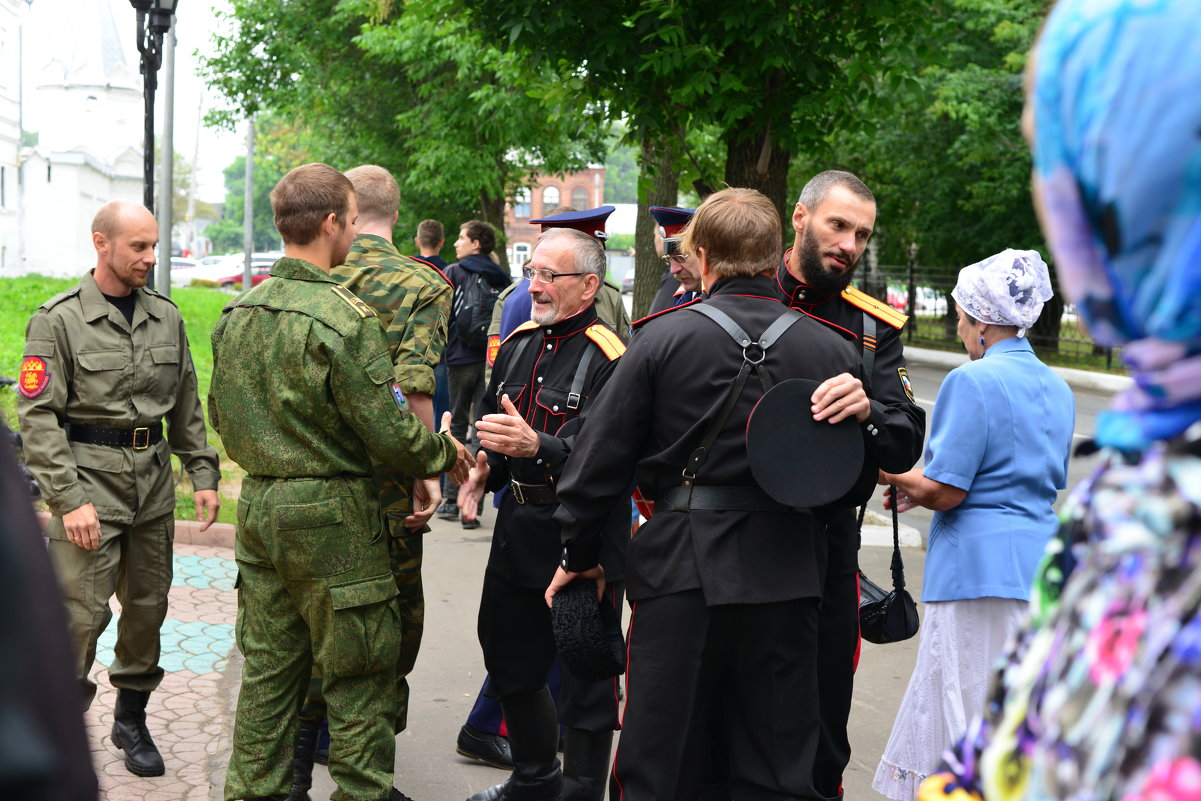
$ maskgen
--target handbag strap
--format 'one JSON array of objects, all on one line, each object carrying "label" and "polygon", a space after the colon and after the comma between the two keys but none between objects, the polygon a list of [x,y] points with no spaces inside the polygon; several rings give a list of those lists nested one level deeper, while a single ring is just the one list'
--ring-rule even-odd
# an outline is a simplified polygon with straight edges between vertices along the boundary
[{"label": "handbag strap", "polygon": [[893,553],[891,567],[894,590],[899,592],[905,588],[904,566],[899,546],[899,526],[897,506],[897,489],[895,485],[890,485],[893,535]]}]

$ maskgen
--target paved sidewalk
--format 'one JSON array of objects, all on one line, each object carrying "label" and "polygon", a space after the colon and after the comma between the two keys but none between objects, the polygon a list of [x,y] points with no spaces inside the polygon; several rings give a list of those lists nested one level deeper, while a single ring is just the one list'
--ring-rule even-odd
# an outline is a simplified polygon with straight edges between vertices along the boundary
[{"label": "paved sidewalk", "polygon": [[[104,665],[111,661],[119,618],[115,619],[101,639],[93,677],[99,684],[99,695],[85,718],[104,801],[221,801],[241,664],[232,635],[236,612],[233,549],[220,544],[198,545],[182,525],[175,546],[175,574],[163,636],[162,665],[167,674],[148,706],[149,728],[164,755],[166,776],[140,779],[127,771],[109,736],[115,699]],[[488,508],[482,529],[464,532],[457,524],[434,520],[433,532],[426,536],[424,581],[427,601],[427,623],[421,654],[410,682],[414,690],[409,729],[397,738],[397,786],[417,801],[457,801],[505,778],[506,774],[455,754],[454,741],[483,677],[482,660],[474,631],[484,564],[488,555],[493,511]],[[896,645],[864,647],[850,727],[854,754],[846,776],[847,799],[877,799],[869,784],[913,663],[917,639]],[[864,547],[860,556],[868,575],[886,585],[891,548]],[[925,553],[905,548],[906,571],[913,594],[918,597]],[[334,787],[325,768],[317,766],[312,800],[326,801]],[[232,527],[224,527],[204,542],[232,541]]]},{"label": "paved sidewalk", "polygon": [[163,754],[166,770],[163,777],[145,778],[135,776],[124,767],[123,753],[114,746],[110,737],[116,693],[108,680],[107,664],[112,660],[119,620],[120,606],[113,600],[114,619],[99,641],[96,665],[91,675],[98,685],[98,694],[85,718],[102,799],[113,801],[209,801],[211,780],[218,766],[223,772],[229,749],[222,747],[222,729],[225,722],[225,697],[231,692],[224,675],[234,643],[233,627],[236,611],[236,596],[233,588],[236,571],[231,548],[175,543],[174,574],[167,617],[162,630],[162,654],[160,663],[166,673],[159,689],[150,696],[147,712],[149,730]]}]

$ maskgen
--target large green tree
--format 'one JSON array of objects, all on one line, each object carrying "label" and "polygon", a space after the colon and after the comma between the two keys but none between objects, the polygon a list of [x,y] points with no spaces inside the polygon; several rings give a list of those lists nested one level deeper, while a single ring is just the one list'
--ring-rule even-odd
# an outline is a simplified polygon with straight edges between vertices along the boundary
[{"label": "large green tree", "polygon": [[597,116],[553,119],[521,87],[537,79],[519,57],[501,52],[483,30],[440,1],[404,4],[364,0],[235,0],[231,16],[235,31],[219,39],[206,67],[210,81],[233,102],[228,116],[269,108],[306,126],[313,155],[343,169],[361,163],[377,163],[392,170],[402,190],[401,244],[424,217],[440,218],[450,229],[471,216],[490,222],[502,233],[505,203],[537,173],[572,171],[601,158],[602,129]]}]

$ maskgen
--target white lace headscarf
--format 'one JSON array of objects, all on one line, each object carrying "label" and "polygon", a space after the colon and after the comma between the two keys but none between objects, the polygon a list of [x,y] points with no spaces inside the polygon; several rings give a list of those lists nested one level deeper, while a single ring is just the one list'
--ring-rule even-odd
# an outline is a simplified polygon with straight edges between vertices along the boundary
[{"label": "white lace headscarf", "polygon": [[952,296],[964,311],[978,321],[996,325],[1017,326],[1017,337],[1023,337],[1038,318],[1045,302],[1053,296],[1047,265],[1036,251],[1008,249],[962,269]]}]

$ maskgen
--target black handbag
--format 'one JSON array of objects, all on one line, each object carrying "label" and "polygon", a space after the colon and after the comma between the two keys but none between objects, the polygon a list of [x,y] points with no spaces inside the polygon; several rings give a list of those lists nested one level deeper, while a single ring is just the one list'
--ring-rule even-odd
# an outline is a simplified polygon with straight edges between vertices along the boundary
[{"label": "black handbag", "polygon": [[[894,588],[888,592],[873,582],[860,569],[859,573],[860,591],[859,618],[861,636],[873,644],[884,644],[902,641],[913,637],[917,632],[920,624],[916,604],[905,588],[904,567],[899,547],[899,532],[898,513],[896,509],[896,486],[889,488],[892,495],[893,553],[891,567]],[[859,526],[861,530],[866,508],[866,504],[859,513]]]}]

